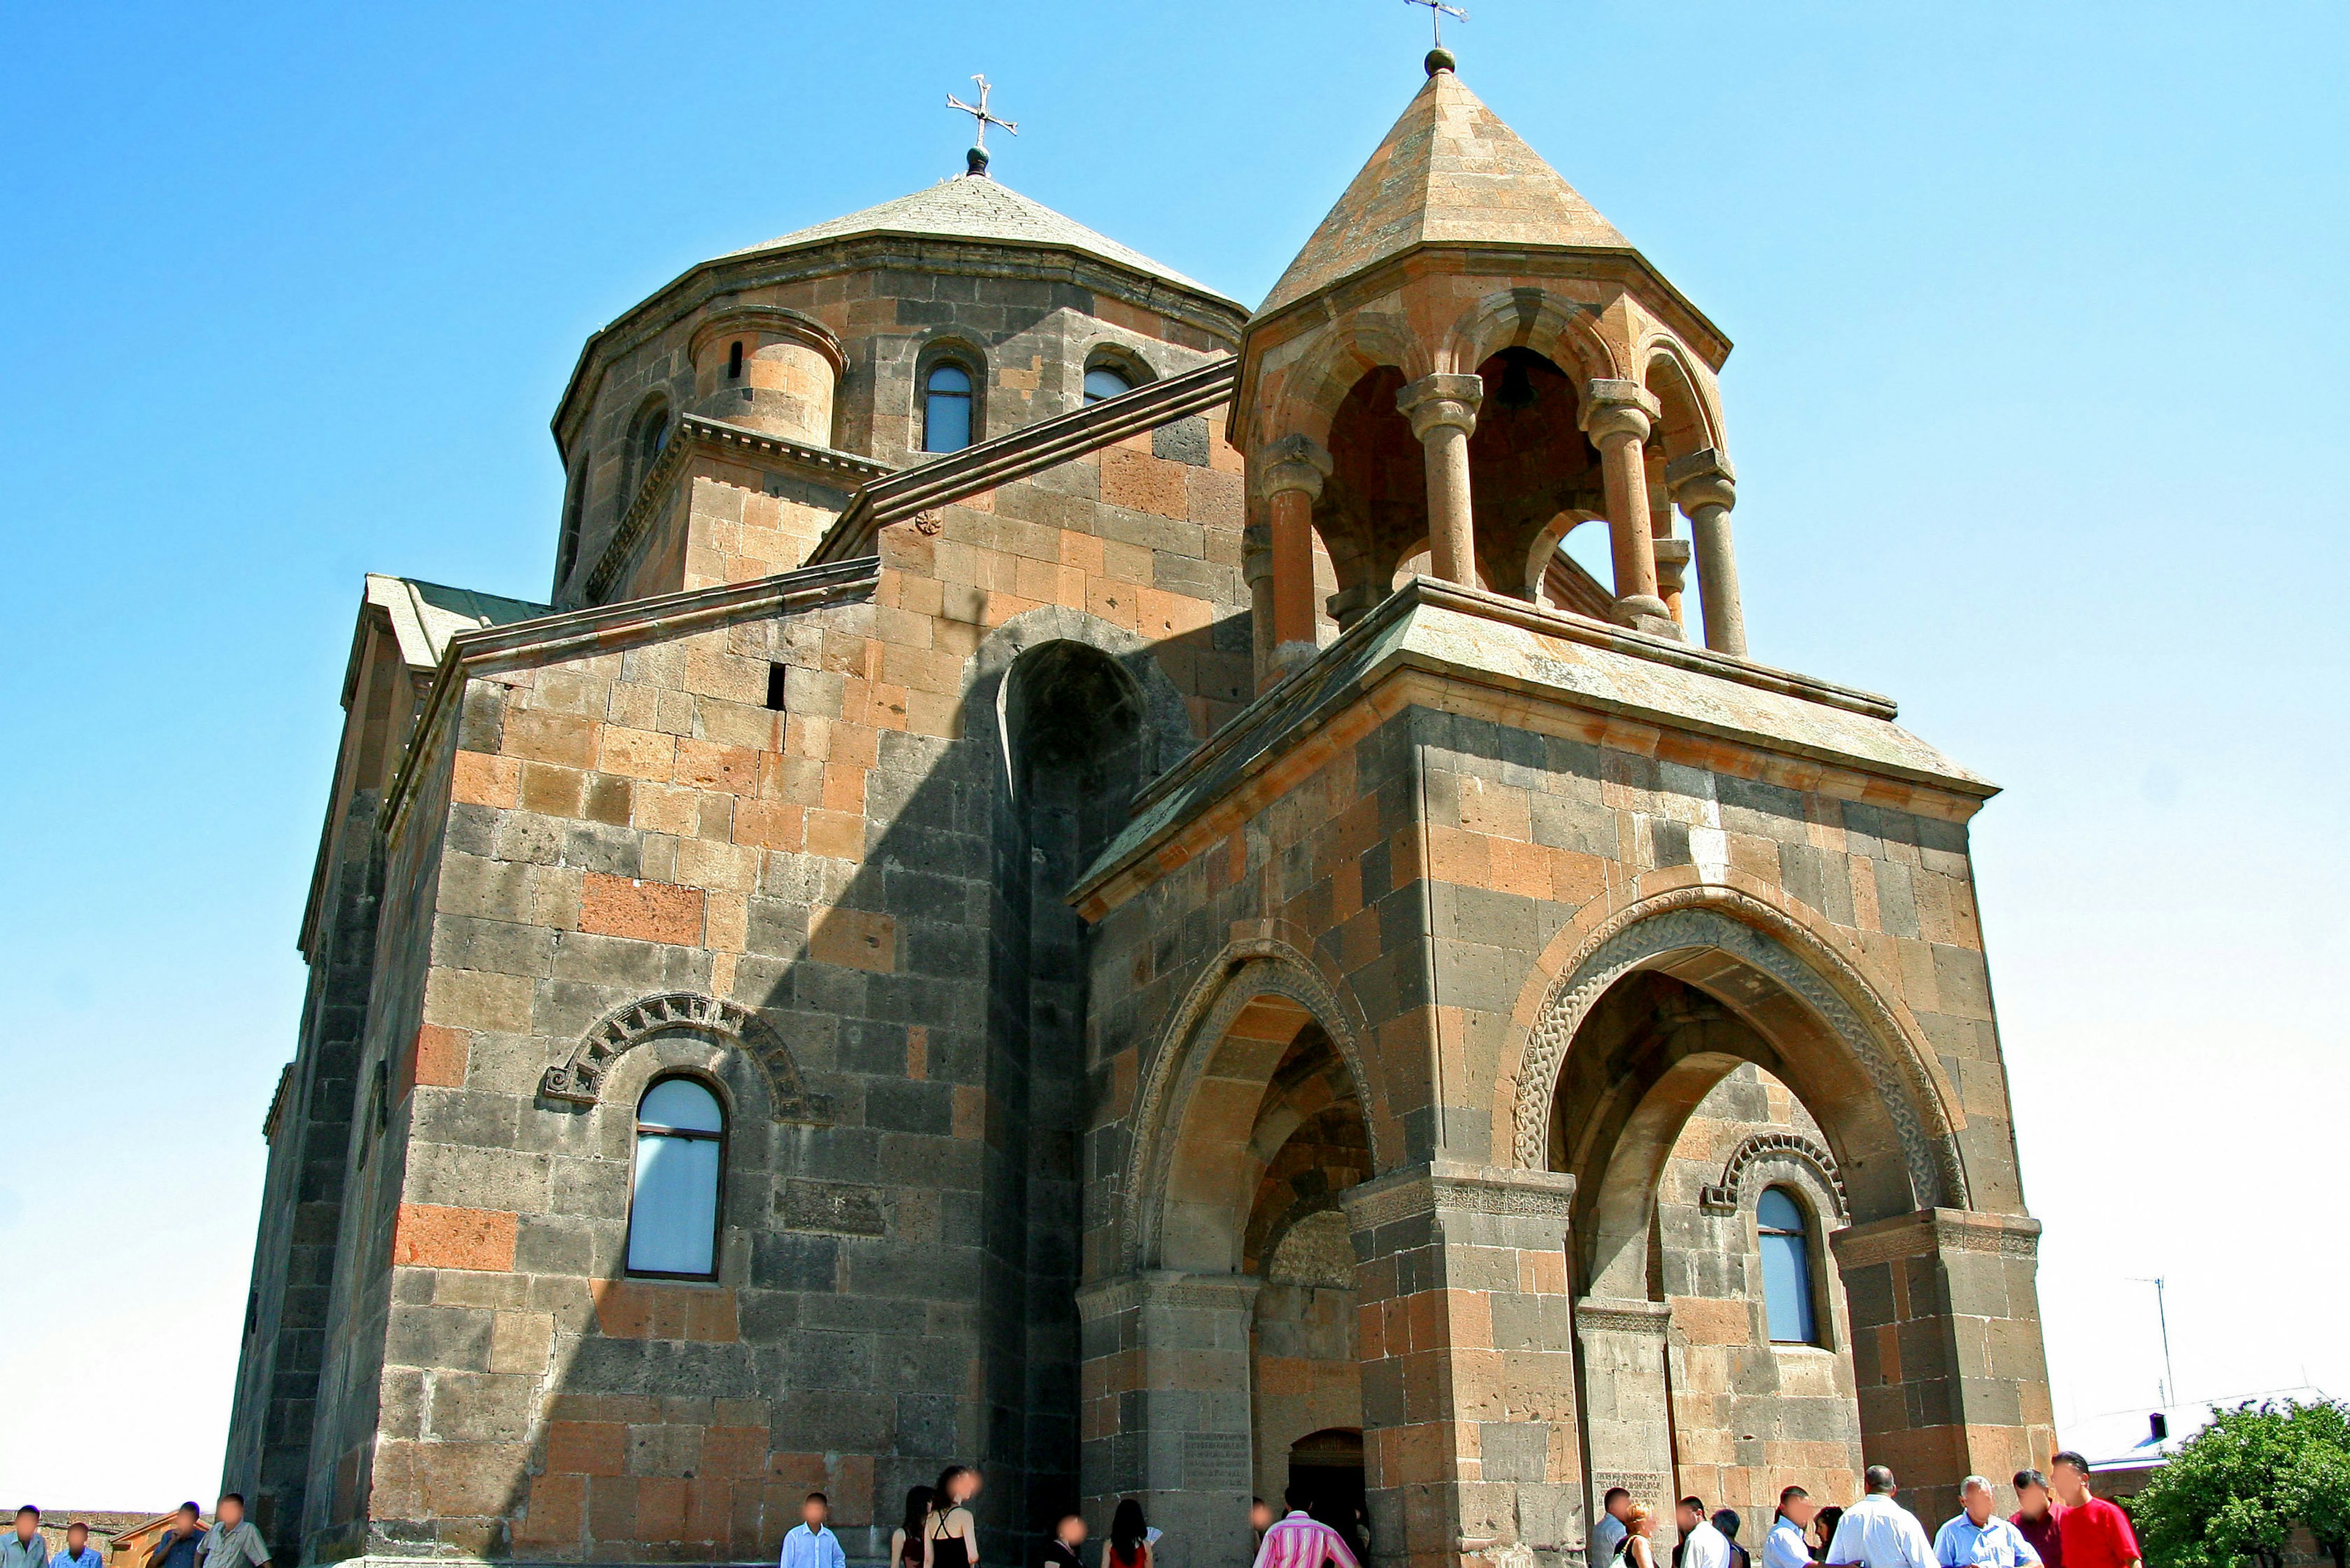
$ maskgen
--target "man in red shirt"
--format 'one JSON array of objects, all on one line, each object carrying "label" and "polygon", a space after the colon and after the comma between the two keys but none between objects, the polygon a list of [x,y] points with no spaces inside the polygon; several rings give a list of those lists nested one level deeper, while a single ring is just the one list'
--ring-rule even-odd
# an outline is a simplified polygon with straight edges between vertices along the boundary
[{"label": "man in red shirt", "polygon": [[2012,1479],[2021,1509],[2010,1521],[2039,1555],[2044,1568],[2064,1568],[2059,1519],[2062,1511],[2055,1506],[2046,1478],[2035,1468],[2018,1470]]},{"label": "man in red shirt", "polygon": [[2088,1489],[2089,1462],[2077,1452],[2068,1450],[2056,1453],[2050,1463],[2050,1480],[2061,1507],[2058,1517],[2064,1568],[2141,1568],[2141,1552],[2127,1515],[2113,1502],[2095,1497]]}]

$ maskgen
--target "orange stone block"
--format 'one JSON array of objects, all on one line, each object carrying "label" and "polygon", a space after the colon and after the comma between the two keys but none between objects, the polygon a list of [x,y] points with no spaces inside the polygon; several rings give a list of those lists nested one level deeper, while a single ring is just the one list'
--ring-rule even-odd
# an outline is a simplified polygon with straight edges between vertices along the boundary
[{"label": "orange stone block", "polygon": [[578,929],[594,933],[690,946],[702,941],[705,895],[699,889],[664,883],[621,877],[591,871],[584,874]]},{"label": "orange stone block", "polygon": [[808,951],[810,957],[819,961],[876,972],[891,972],[897,968],[897,934],[895,919],[879,914],[835,908],[820,911],[812,923]]},{"label": "orange stone block", "polygon": [[413,1051],[412,1083],[435,1086],[463,1087],[469,1062],[471,1037],[470,1031],[438,1024],[423,1024],[418,1031]]},{"label": "orange stone block", "polygon": [[486,1272],[512,1271],[517,1231],[517,1216],[511,1212],[424,1204],[401,1204],[398,1211],[393,1240],[393,1262],[398,1265]]},{"label": "orange stone block", "polygon": [[507,808],[515,807],[518,799],[520,763],[516,758],[497,756],[461,750],[455,753],[452,781],[452,798],[455,803]]},{"label": "orange stone block", "polygon": [[1107,504],[1180,520],[1187,515],[1188,506],[1183,465],[1120,447],[1111,447],[1100,453],[1100,497]]}]

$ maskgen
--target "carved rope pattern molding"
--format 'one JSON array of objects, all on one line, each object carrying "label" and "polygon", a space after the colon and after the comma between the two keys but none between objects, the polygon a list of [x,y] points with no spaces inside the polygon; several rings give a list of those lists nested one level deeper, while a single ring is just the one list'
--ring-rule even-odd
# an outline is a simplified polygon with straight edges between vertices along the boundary
[{"label": "carved rope pattern molding", "polygon": [[697,1033],[714,1036],[743,1052],[760,1065],[766,1077],[775,1121],[821,1125],[830,1120],[829,1097],[807,1094],[786,1044],[757,1012],[733,1002],[696,993],[672,992],[644,998],[614,1010],[589,1028],[565,1063],[546,1068],[539,1091],[546,1098],[582,1106],[596,1106],[611,1064],[634,1046],[662,1035]]},{"label": "carved rope pattern molding", "polygon": [[2039,1228],[2036,1221],[1996,1216],[1958,1216],[1946,1210],[1928,1217],[1925,1223],[1887,1228],[1832,1241],[1839,1266],[1846,1269],[1941,1252],[1986,1253],[2026,1261],[2036,1260]]},{"label": "carved rope pattern molding", "polygon": [[1790,1132],[1751,1135],[1738,1146],[1726,1163],[1721,1183],[1702,1188],[1700,1199],[1700,1208],[1716,1212],[1734,1211],[1742,1206],[1743,1181],[1752,1168],[1765,1158],[1795,1163],[1809,1168],[1832,1195],[1837,1220],[1849,1220],[1850,1211],[1845,1183],[1831,1151],[1806,1137]]},{"label": "carved rope pattern molding", "polygon": [[[1454,1211],[1566,1222],[1571,1216],[1574,1195],[1573,1183],[1555,1177],[1555,1185],[1508,1180],[1457,1169],[1430,1171],[1425,1167],[1391,1182],[1383,1179],[1347,1189],[1339,1198],[1355,1230],[1370,1230],[1419,1214]],[[1495,1172],[1503,1179],[1516,1172]]]},{"label": "carved rope pattern molding", "polygon": [[1866,1023],[1842,992],[1790,950],[1794,945],[1826,952],[1794,921],[1759,900],[1721,887],[1678,889],[1630,907],[1595,933],[1547,996],[1518,1075],[1514,1112],[1514,1155],[1520,1166],[1540,1169],[1547,1164],[1550,1118],[1557,1077],[1574,1035],[1594,1005],[1617,981],[1653,958],[1677,950],[1709,948],[1722,951],[1770,977],[1805,1003],[1851,1049],[1894,1124],[1916,1202],[1965,1207],[1966,1183],[1947,1128],[1922,1125],[1918,1107],[1937,1103],[1924,1076],[1889,1057],[1882,1043],[1907,1039],[1898,1023],[1865,982],[1850,977],[1870,1012]]}]

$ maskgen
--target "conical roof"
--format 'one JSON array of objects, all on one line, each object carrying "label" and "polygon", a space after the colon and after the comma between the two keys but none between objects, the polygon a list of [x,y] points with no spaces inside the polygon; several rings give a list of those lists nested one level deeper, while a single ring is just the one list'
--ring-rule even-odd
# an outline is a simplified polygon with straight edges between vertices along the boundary
[{"label": "conical roof", "polygon": [[733,253],[737,255],[795,248],[853,235],[881,234],[972,240],[1078,251],[1202,295],[1224,298],[1215,291],[1077,223],[983,174],[950,178],[923,190]]},{"label": "conical roof", "polygon": [[1470,242],[1519,245],[1629,249],[1629,242],[1447,68],[1434,71],[1259,308],[1262,317],[1311,293],[1423,243]]}]

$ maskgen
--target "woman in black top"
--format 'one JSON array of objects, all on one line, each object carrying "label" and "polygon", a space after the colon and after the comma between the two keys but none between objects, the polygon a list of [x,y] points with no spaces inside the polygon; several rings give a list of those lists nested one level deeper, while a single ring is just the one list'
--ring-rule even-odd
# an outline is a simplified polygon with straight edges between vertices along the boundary
[{"label": "woman in black top", "polygon": [[974,1519],[965,1504],[977,1490],[977,1474],[969,1466],[950,1466],[940,1476],[923,1532],[931,1555],[931,1568],[978,1568],[979,1557]]}]

